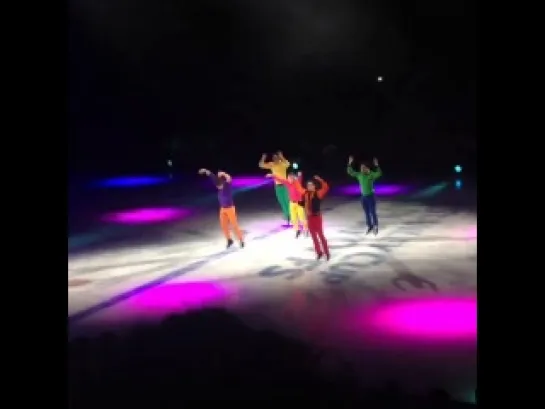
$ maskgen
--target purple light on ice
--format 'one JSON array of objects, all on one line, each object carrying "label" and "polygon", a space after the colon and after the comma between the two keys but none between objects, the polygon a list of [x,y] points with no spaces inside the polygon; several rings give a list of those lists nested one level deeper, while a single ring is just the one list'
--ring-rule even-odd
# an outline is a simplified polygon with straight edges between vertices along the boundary
[{"label": "purple light on ice", "polygon": [[236,188],[244,188],[255,187],[269,183],[272,183],[272,180],[264,177],[264,176],[258,177],[260,176],[232,176],[232,186]]},{"label": "purple light on ice", "polygon": [[452,340],[475,340],[477,332],[477,303],[475,298],[462,298],[460,299],[433,299],[396,301],[379,307],[369,315],[368,325],[373,329],[382,333],[406,338],[421,339]]},{"label": "purple light on ice", "polygon": [[[409,191],[409,187],[402,185],[391,184],[381,185],[378,184],[374,186],[376,196],[393,196],[403,194]],[[357,196],[361,195],[360,185],[356,184],[358,183],[340,187],[337,190],[339,193],[350,196]]]},{"label": "purple light on ice", "polygon": [[191,282],[189,283],[172,283],[153,288],[135,296],[128,301],[127,308],[138,315],[159,316],[167,314],[186,312],[186,311],[222,305],[229,298],[232,293],[227,287],[221,284],[212,282]]},{"label": "purple light on ice", "polygon": [[126,224],[149,224],[174,221],[183,218],[190,214],[189,210],[181,208],[142,208],[138,209],[134,209],[110,213],[107,214],[101,219],[109,223]]},{"label": "purple light on ice", "polygon": [[97,186],[108,188],[130,188],[148,186],[162,184],[169,182],[169,177],[151,176],[124,176],[122,177],[116,177],[102,180],[96,183]]}]

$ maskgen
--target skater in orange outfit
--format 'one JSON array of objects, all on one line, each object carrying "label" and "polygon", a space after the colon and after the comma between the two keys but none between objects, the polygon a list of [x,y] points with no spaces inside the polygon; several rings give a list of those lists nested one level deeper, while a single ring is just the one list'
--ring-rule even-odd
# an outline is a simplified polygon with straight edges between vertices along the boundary
[{"label": "skater in orange outfit", "polygon": [[227,248],[231,247],[234,243],[231,236],[230,226],[240,243],[240,247],[244,247],[243,235],[238,225],[236,210],[234,204],[232,192],[232,187],[231,183],[232,179],[230,175],[221,171],[215,174],[206,169],[200,169],[199,174],[208,176],[212,181],[218,190],[218,196],[220,207],[219,217],[222,230],[227,241]]},{"label": "skater in orange outfit", "polygon": [[304,207],[301,204],[302,196],[300,192],[302,179],[302,174],[300,171],[297,176],[293,173],[289,173],[287,179],[283,178],[272,173],[265,176],[273,179],[277,182],[279,182],[287,188],[289,203],[290,221],[296,232],[295,238],[298,238],[302,232],[308,230]]},{"label": "skater in orange outfit", "polygon": [[[318,176],[314,176],[312,180],[308,181],[305,189],[299,184],[297,188],[302,196],[302,201],[306,211],[308,227],[309,232],[312,238],[317,257],[318,260],[325,255],[326,259],[330,260],[330,254],[327,241],[323,231],[323,221],[321,211],[321,202],[329,190],[329,186],[326,181]],[[318,187],[316,182],[320,185]]]}]

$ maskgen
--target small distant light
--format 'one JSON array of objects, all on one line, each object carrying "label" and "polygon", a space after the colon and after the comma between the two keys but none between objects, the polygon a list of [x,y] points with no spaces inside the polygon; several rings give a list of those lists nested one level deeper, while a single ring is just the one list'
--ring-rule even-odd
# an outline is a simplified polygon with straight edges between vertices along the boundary
[{"label": "small distant light", "polygon": [[296,170],[300,167],[299,166],[297,163],[293,163],[292,168]]},{"label": "small distant light", "polygon": [[462,171],[462,167],[460,165],[456,165],[454,168],[454,171],[457,173],[461,173]]},{"label": "small distant light", "polygon": [[460,189],[462,186],[462,182],[461,180],[457,180],[456,179],[455,184],[456,189]]},{"label": "small distant light", "polygon": [[377,79],[378,82],[382,82],[383,81],[383,77],[382,76],[378,76]]},{"label": "small distant light", "polygon": [[167,160],[167,165],[170,167],[172,167],[172,161],[171,160]]}]

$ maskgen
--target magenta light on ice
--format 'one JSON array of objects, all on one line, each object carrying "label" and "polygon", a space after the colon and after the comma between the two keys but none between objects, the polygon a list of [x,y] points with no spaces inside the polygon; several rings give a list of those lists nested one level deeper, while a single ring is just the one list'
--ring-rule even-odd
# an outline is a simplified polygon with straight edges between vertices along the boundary
[{"label": "magenta light on ice", "polygon": [[220,283],[210,282],[191,282],[187,283],[172,283],[153,288],[135,296],[129,300],[131,310],[158,316],[164,314],[186,312],[186,311],[221,305],[226,301],[231,293],[225,286]]},{"label": "magenta light on ice", "polygon": [[475,340],[477,332],[477,301],[472,298],[454,299],[430,299],[397,301],[384,305],[373,312],[370,317],[369,324],[377,331],[406,338],[456,340]]},{"label": "magenta light on ice", "polygon": [[178,220],[187,216],[191,213],[189,210],[181,208],[173,208],[167,207],[165,208],[143,208],[120,211],[106,214],[102,219],[107,222],[122,224],[149,224],[173,221]]}]

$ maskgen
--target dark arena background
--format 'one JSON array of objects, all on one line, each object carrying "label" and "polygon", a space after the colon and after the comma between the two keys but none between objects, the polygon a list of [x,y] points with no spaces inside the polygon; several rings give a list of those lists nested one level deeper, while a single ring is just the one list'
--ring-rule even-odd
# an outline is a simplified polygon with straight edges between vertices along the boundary
[{"label": "dark arena background", "polygon": [[[469,407],[476,403],[477,286],[476,145],[476,2],[464,1],[239,0],[167,1],[135,0],[73,0],[69,2],[69,179],[68,294],[70,407],[144,407],[156,409],[220,402],[302,402],[310,407],[341,404],[346,407],[417,408]],[[272,182],[258,165],[261,155],[281,151],[306,181],[319,174],[332,187],[322,203],[325,233],[331,249],[331,260],[316,260],[311,239],[284,225]],[[219,223],[217,190],[207,177],[196,174],[200,168],[226,171],[233,176],[234,199],[246,246],[227,248]],[[346,174],[348,156],[355,155],[355,166],[378,159],[383,175],[375,184],[380,231],[368,236],[358,182]]]}]

